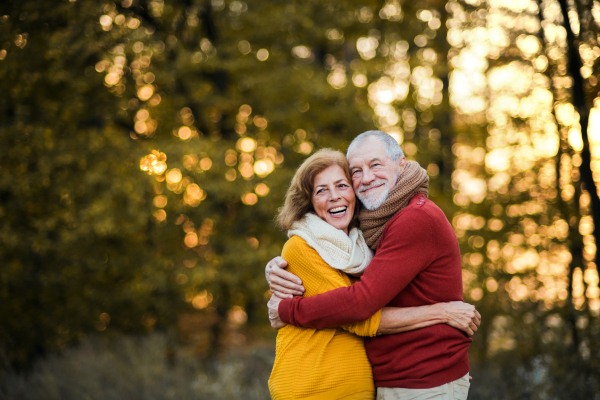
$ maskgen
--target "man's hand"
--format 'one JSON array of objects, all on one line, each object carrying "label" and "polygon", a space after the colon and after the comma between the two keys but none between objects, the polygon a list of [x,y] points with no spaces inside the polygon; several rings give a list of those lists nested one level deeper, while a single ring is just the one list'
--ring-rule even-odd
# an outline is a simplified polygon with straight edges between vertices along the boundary
[{"label": "man's hand", "polygon": [[279,329],[287,325],[280,320],[278,310],[278,306],[282,299],[274,294],[271,298],[268,303],[268,312],[269,318],[272,328]]},{"label": "man's hand", "polygon": [[266,279],[272,293],[282,299],[292,298],[295,295],[302,295],[305,289],[302,285],[302,281],[295,275],[285,270],[287,263],[283,258],[278,256],[270,261],[265,268]]},{"label": "man's hand", "polygon": [[469,336],[472,336],[477,330],[481,322],[481,316],[474,306],[470,304],[458,301],[455,302],[441,303],[436,304],[436,306],[441,308],[446,323],[451,326],[463,331]]}]

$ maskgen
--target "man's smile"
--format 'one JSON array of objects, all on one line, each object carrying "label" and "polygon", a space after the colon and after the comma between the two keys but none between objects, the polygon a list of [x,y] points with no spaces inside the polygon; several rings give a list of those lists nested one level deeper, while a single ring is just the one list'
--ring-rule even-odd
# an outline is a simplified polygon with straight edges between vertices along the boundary
[{"label": "man's smile", "polygon": [[364,193],[365,193],[370,191],[381,187],[385,185],[385,183],[383,184],[379,184],[381,185],[374,186],[367,188],[364,189],[359,192]]},{"label": "man's smile", "polygon": [[358,191],[361,195],[364,194],[368,194],[371,192],[383,187],[387,185],[387,181],[383,179],[380,179],[376,181],[371,183],[372,184],[360,186]]}]

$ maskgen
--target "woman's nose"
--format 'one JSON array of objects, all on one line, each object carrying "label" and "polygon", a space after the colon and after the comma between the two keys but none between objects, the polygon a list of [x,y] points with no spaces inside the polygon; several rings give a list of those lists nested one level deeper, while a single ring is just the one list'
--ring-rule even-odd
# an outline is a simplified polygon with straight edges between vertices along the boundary
[{"label": "woman's nose", "polygon": [[336,189],[334,189],[330,191],[330,201],[337,201],[341,196]]}]

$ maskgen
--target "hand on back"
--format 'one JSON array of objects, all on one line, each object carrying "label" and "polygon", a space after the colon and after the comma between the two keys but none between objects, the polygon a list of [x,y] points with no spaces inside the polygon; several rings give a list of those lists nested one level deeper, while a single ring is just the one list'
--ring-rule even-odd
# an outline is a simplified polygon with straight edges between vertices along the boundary
[{"label": "hand on back", "polygon": [[287,263],[283,258],[278,256],[271,260],[267,265],[265,269],[266,280],[272,293],[281,299],[286,299],[291,298],[295,295],[303,295],[305,289],[302,285],[302,281],[295,275],[285,270]]},{"label": "hand on back", "polygon": [[481,320],[481,315],[475,308],[473,305],[459,301],[453,301],[455,302],[439,303],[436,305],[440,307],[445,315],[447,324],[453,327],[463,331],[469,336],[473,336],[480,326]]}]

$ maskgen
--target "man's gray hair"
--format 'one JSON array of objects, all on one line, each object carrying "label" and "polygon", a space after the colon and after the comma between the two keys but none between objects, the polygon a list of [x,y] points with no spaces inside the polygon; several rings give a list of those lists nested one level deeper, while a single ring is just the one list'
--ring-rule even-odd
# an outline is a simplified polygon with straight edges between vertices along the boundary
[{"label": "man's gray hair", "polygon": [[395,162],[399,161],[404,155],[403,151],[398,143],[393,137],[388,134],[381,131],[375,130],[371,130],[362,133],[355,137],[349,146],[347,150],[346,157],[348,158],[351,151],[355,148],[363,143],[370,137],[375,137],[379,139],[382,143],[384,147],[386,154]]}]

